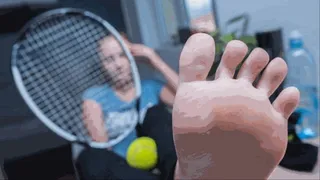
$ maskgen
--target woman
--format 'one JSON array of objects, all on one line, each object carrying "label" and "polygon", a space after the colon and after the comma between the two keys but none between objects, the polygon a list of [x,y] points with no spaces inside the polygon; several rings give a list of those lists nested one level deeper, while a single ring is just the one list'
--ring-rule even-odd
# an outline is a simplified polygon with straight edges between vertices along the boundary
[{"label": "woman", "polygon": [[[82,152],[79,157],[79,168],[83,173],[84,179],[105,179],[108,173],[113,173],[114,178],[119,179],[126,179],[133,176],[139,179],[144,179],[144,177],[153,176],[150,172],[143,171],[129,167],[126,163],[126,151],[128,147],[138,136],[145,135],[151,137],[156,141],[158,149],[159,161],[158,165],[161,171],[165,171],[166,167],[165,163],[166,156],[170,157],[169,163],[175,163],[175,154],[172,136],[171,116],[166,110],[164,103],[168,106],[172,107],[175,93],[177,89],[178,79],[178,75],[149,47],[139,44],[133,44],[125,40],[126,44],[133,56],[137,56],[147,58],[147,63],[160,72],[167,79],[167,84],[154,80],[141,80],[140,115],[145,116],[144,121],[126,138],[116,145],[109,149],[87,149]],[[130,116],[129,111],[124,109],[134,108],[135,105],[132,100],[134,99],[136,90],[133,85],[133,81],[129,62],[117,40],[112,36],[106,36],[100,43],[102,65],[110,81],[108,85],[96,86],[89,89],[83,94],[83,108],[84,120],[90,135],[95,142],[107,142],[109,138],[115,137],[123,133],[130,123],[119,120],[124,116]],[[107,132],[104,123],[104,116],[115,117],[113,118],[108,118]],[[121,171],[132,172],[132,174],[124,173]],[[111,101],[113,106],[109,107]],[[166,172],[161,173],[166,174]]]}]

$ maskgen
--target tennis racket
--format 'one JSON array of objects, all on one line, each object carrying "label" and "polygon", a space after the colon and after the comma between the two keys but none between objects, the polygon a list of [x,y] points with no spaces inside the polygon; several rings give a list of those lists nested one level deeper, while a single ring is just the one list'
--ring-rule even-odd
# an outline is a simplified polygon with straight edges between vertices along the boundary
[{"label": "tennis racket", "polygon": [[[90,12],[81,9],[69,8],[62,8],[48,11],[34,18],[24,26],[20,35],[13,46],[12,55],[12,73],[17,87],[21,95],[34,114],[52,131],[63,138],[71,142],[77,142],[97,148],[107,148],[115,145],[128,136],[128,134],[134,130],[139,120],[139,99],[141,91],[140,79],[135,61],[120,35],[114,27],[100,17]],[[114,115],[112,117],[107,114],[104,115],[105,128],[118,128],[112,122],[126,121],[126,127],[122,132],[112,135],[107,142],[96,142],[92,140],[85,125],[82,112],[83,94],[92,87],[108,85],[110,87],[116,86],[125,88],[129,84],[135,88],[135,95],[132,101],[135,105],[134,108],[128,109],[126,115],[120,118]],[[106,37],[113,36],[121,46],[122,50],[122,56],[126,56],[131,72],[129,73],[115,69],[106,76],[108,69],[104,69],[102,63],[109,59],[103,56],[101,46],[101,41]],[[119,82],[117,76],[123,75],[123,73],[127,73],[126,76],[130,76],[127,83]],[[118,105],[114,102],[104,98],[109,110]],[[96,91],[94,95],[98,95],[105,92]]]}]

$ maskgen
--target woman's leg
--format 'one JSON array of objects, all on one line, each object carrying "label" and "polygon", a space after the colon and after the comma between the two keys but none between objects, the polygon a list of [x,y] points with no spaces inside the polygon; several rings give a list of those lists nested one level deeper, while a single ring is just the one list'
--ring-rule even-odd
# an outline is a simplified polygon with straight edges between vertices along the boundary
[{"label": "woman's leg", "polygon": [[104,149],[87,148],[80,154],[76,164],[81,180],[122,180],[139,179],[143,180],[145,179],[156,180],[160,179],[160,178],[147,171],[144,171],[130,167],[122,157],[111,151]]},{"label": "woman's leg", "polygon": [[172,117],[171,113],[167,110],[165,104],[161,103],[149,109],[148,109],[143,123],[140,127],[141,135],[143,136],[147,136],[152,138],[156,141],[158,150],[158,167],[162,174],[162,179],[166,179],[174,170],[176,161],[177,161],[176,153],[173,139],[172,128]]}]

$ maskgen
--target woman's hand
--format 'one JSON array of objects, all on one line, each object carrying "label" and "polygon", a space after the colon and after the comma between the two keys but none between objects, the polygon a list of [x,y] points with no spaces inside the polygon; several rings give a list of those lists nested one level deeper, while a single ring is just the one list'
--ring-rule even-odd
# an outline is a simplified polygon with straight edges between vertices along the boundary
[{"label": "woman's hand", "polygon": [[133,56],[140,57],[145,57],[143,58],[136,58],[137,61],[141,60],[145,63],[152,66],[155,70],[159,71],[165,78],[167,82],[167,85],[161,90],[160,97],[164,102],[168,103],[169,106],[172,106],[173,100],[177,89],[178,83],[178,74],[162,60],[162,59],[153,49],[142,44],[134,44],[127,41],[126,42],[126,43]]},{"label": "woman's hand", "polygon": [[152,57],[155,53],[153,49],[142,44],[130,44],[129,47],[129,49],[132,55],[138,57],[144,57],[149,59],[150,61]]}]

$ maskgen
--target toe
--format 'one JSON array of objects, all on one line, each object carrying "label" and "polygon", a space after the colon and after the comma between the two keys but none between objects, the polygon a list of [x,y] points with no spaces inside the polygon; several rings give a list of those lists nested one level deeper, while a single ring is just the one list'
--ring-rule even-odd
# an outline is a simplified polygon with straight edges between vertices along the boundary
[{"label": "toe", "polygon": [[288,119],[293,112],[297,106],[299,102],[300,96],[299,90],[297,88],[293,87],[289,87],[289,88],[284,89],[273,103],[275,110],[282,114],[285,119]]},{"label": "toe", "polygon": [[276,59],[272,60],[266,68],[257,86],[257,88],[262,90],[266,92],[268,96],[271,96],[276,89],[277,89],[284,79],[287,74],[288,68],[287,69],[287,65],[285,62],[282,58],[274,58]]},{"label": "toe", "polygon": [[269,61],[269,57],[268,53],[264,50],[260,48],[255,48],[249,56],[245,61],[242,66],[237,76],[238,79],[243,79],[248,81],[251,83],[252,83],[265,67],[268,63]]},{"label": "toe", "polygon": [[233,78],[236,69],[238,65],[239,65],[246,55],[248,51],[248,48],[246,44],[242,42],[237,40],[233,40],[228,43],[226,47],[220,63],[215,75],[215,79],[222,78]]},{"label": "toe", "polygon": [[200,81],[205,80],[213,63],[215,54],[215,43],[213,38],[207,34],[202,33],[198,33],[191,36],[186,43],[183,49],[180,57],[179,70],[180,82]]}]

